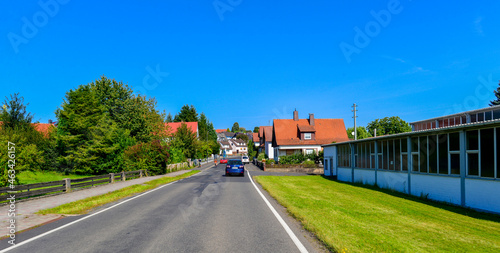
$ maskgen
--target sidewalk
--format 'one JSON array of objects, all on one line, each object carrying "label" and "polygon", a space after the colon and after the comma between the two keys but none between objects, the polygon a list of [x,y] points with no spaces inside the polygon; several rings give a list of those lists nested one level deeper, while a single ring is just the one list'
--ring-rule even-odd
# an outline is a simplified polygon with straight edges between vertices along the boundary
[{"label": "sidewalk", "polygon": [[[140,184],[160,178],[165,177],[174,177],[186,173],[191,170],[183,170],[164,175],[145,177],[122,182],[118,182],[76,191],[68,193],[21,202],[15,203],[16,225],[16,231],[20,231],[47,223],[62,217],[60,214],[54,214],[40,215],[35,213],[40,210],[56,207],[64,204],[94,196],[97,196],[133,185]],[[9,219],[13,219],[8,216],[9,205],[0,206],[0,224],[1,228],[0,233],[0,238],[8,234]],[[209,166],[202,165],[201,169],[205,169]],[[201,168],[193,168],[197,170]]]}]

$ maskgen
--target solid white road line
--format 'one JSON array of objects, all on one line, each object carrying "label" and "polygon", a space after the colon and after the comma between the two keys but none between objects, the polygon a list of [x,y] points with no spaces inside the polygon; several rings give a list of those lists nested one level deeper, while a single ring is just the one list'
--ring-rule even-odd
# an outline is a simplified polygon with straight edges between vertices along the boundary
[{"label": "solid white road line", "polygon": [[[123,204],[132,200],[140,197],[160,189],[167,186],[178,182],[184,180],[182,179],[163,185],[151,190],[131,198],[121,202],[97,212],[77,220],[69,223],[62,226],[46,232],[22,242],[9,247],[1,251],[0,252],[1,253],[6,252],[38,239],[62,229],[87,219],[101,213],[106,211]],[[199,173],[195,174],[193,175],[198,175]]]},{"label": "solid white road line", "polygon": [[249,176],[250,180],[257,191],[262,198],[283,227],[288,234],[299,250],[299,251],[303,253],[307,253],[308,251],[307,250],[297,237],[290,228],[285,222],[275,209],[261,192],[253,181],[249,171],[247,169],[248,178]]}]

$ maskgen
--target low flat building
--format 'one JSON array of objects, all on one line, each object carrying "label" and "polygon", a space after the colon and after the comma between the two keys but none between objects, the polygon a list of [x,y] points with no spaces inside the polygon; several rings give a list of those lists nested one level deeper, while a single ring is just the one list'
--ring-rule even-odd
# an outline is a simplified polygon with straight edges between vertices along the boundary
[{"label": "low flat building", "polygon": [[[414,131],[404,133],[324,145],[324,175],[336,176],[338,180],[376,185],[382,188],[390,189],[416,196],[424,196],[430,199],[490,212],[500,213],[500,199],[496,193],[500,192],[500,117],[495,117],[495,111],[500,107],[491,107],[412,123]],[[449,123],[452,118],[454,123]]]}]

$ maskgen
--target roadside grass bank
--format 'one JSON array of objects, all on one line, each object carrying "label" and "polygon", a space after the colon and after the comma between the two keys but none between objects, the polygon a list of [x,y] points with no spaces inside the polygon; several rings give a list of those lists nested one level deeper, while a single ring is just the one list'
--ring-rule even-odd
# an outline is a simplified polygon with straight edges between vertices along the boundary
[{"label": "roadside grass bank", "polygon": [[471,210],[409,196],[375,188],[334,181],[321,176],[255,176],[256,181],[274,198],[287,209],[289,213],[303,224],[304,228],[312,232],[331,250],[335,252],[477,252],[500,252],[500,216],[492,214],[481,213]]},{"label": "roadside grass bank", "polygon": [[18,178],[20,184],[24,185],[25,184],[31,184],[47,182],[52,181],[58,181],[67,178],[75,179],[88,177],[92,177],[92,175],[78,175],[72,174],[66,175],[63,173],[61,173],[53,171],[24,171],[15,176]]},{"label": "roadside grass bank", "polygon": [[111,192],[102,195],[91,197],[84,199],[65,204],[54,208],[46,209],[38,211],[37,214],[85,214],[95,208],[103,205],[109,203],[144,192],[165,184],[185,178],[200,172],[199,170],[193,170],[181,175],[174,177],[164,177],[150,181],[146,182],[143,184],[133,185]]}]

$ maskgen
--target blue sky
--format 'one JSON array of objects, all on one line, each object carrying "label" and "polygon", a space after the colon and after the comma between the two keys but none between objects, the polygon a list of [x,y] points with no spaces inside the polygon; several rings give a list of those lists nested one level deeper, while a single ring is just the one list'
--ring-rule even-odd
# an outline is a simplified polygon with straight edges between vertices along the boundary
[{"label": "blue sky", "polygon": [[60,106],[67,91],[97,79],[102,75],[124,82],[158,100],[158,109],[175,114],[185,104],[193,104],[199,112],[205,112],[216,128],[226,128],[237,122],[248,129],[267,124],[274,118],[291,118],[295,107],[302,118],[313,112],[316,118],[343,118],[347,127],[353,125],[351,107],[353,103],[358,103],[358,125],[364,126],[372,120],[388,116],[399,116],[409,122],[487,106],[500,79],[500,17],[497,12],[500,8],[499,1],[456,1],[452,3],[413,0],[389,1],[284,1],[274,2],[256,0],[160,1],[44,1],[36,1],[4,1],[0,3],[1,67],[0,84],[2,98],[18,91],[29,104],[28,109],[41,123],[55,118],[54,111]]}]

